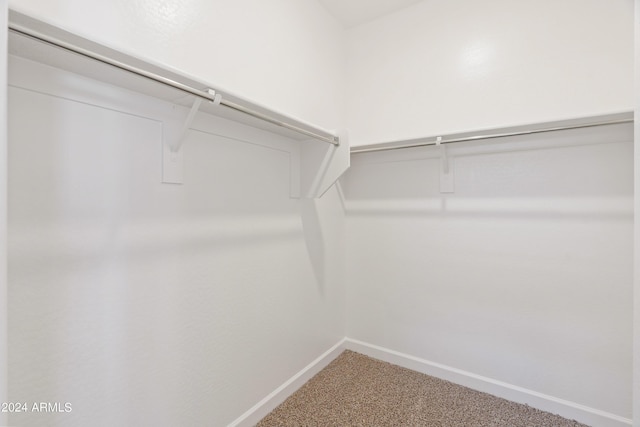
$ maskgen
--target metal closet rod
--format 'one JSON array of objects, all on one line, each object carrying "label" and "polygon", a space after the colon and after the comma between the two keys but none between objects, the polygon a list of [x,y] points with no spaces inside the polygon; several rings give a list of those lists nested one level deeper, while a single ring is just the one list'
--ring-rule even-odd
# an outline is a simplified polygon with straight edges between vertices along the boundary
[{"label": "metal closet rod", "polygon": [[[214,102],[214,95],[205,90],[198,89],[157,74],[149,72],[114,59],[60,40],[13,25],[9,22],[9,31],[70,52],[86,57],[131,73],[157,82],[190,94],[203,99]],[[219,103],[221,105],[283,128],[335,145],[339,145],[339,137],[327,133],[326,135],[305,129],[295,125],[278,119],[244,106],[222,98]]]},{"label": "metal closet rod", "polygon": [[[557,131],[611,125],[629,123],[635,122],[632,117],[627,119],[619,119],[572,125],[558,126],[545,128],[490,134],[484,134],[472,136],[446,139],[446,138],[441,139],[441,144],[445,144],[481,140],[533,134]],[[352,147],[350,151],[352,154],[402,149],[420,147],[432,145],[437,145],[437,139],[426,141],[421,138],[415,142],[401,143],[403,144],[377,147]]]}]

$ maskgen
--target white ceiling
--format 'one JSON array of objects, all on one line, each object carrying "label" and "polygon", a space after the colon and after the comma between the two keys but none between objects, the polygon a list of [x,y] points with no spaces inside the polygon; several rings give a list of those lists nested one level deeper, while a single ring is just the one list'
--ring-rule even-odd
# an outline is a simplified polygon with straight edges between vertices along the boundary
[{"label": "white ceiling", "polygon": [[345,28],[351,28],[404,8],[423,0],[319,0],[331,14],[343,24]]}]

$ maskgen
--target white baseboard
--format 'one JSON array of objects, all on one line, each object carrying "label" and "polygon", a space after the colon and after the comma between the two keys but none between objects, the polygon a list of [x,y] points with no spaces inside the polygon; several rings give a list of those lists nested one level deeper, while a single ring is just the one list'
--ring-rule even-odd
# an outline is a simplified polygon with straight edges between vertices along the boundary
[{"label": "white baseboard", "polygon": [[368,343],[348,338],[344,338],[235,420],[227,427],[246,427],[253,426],[337,357],[346,349],[360,353],[379,360],[387,362],[483,392],[565,417],[595,427],[628,427],[633,425],[632,420],[610,413],[499,381],[489,378]]},{"label": "white baseboard", "polygon": [[461,385],[515,402],[529,405],[529,406],[592,426],[603,427],[625,427],[632,426],[632,420],[617,415],[537,392],[458,369],[426,360],[385,348],[356,340],[345,338],[344,343],[344,348],[387,362]]},{"label": "white baseboard", "polygon": [[271,393],[234,421],[227,426],[230,427],[246,427],[253,426],[268,414],[285,400],[344,351],[344,344],[346,339],[343,339],[336,344],[304,368]]}]

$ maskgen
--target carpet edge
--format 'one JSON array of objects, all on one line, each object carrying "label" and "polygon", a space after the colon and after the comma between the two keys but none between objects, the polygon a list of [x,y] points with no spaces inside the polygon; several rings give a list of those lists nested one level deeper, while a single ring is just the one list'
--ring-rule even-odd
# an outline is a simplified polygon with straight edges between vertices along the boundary
[{"label": "carpet edge", "polygon": [[347,337],[343,341],[344,349],[354,351],[370,357],[419,372],[479,391],[503,398],[516,403],[526,404],[532,407],[589,425],[603,427],[628,427],[633,425],[632,420],[621,416],[541,393],[441,364]]}]

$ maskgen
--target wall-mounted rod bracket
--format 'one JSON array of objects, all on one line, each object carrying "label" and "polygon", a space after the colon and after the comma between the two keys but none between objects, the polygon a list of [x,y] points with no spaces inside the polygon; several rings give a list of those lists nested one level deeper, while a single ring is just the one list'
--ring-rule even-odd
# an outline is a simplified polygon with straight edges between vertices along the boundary
[{"label": "wall-mounted rod bracket", "polygon": [[[169,118],[163,122],[163,158],[162,183],[183,184],[183,155],[182,150],[185,138],[202,103],[202,97],[195,97],[194,102],[185,117],[184,113],[184,109],[175,105]],[[213,89],[207,89],[208,94],[213,97],[212,104],[219,105],[221,101],[221,95],[216,93]]]},{"label": "wall-mounted rod bracket", "polygon": [[172,141],[167,141],[172,152],[177,152],[181,150],[183,145],[186,134],[189,129],[202,102],[202,98],[195,98],[192,106],[180,129],[179,133],[176,138]]},{"label": "wall-mounted rod bracket", "polygon": [[442,143],[442,136],[437,136],[435,144],[438,148],[439,147],[441,155],[440,168],[440,193],[452,193],[455,191],[454,182],[454,174],[453,163],[449,157],[448,149],[445,144]]},{"label": "wall-mounted rod bracket", "polygon": [[[169,144],[172,151],[176,152],[181,150],[184,139],[187,132],[191,126],[196,114],[198,111],[202,102],[202,98],[196,97],[188,114],[184,121],[177,138],[175,141],[168,141]],[[221,94],[217,94],[214,89],[208,89],[207,92],[214,98],[210,103],[215,105],[219,105],[222,99]]]}]

